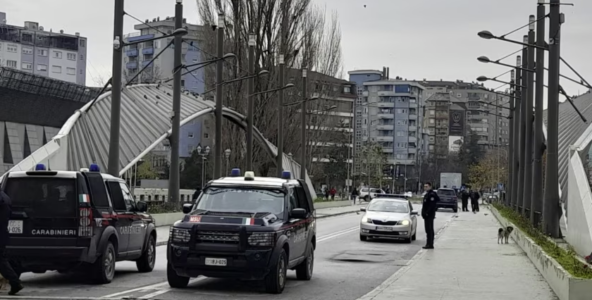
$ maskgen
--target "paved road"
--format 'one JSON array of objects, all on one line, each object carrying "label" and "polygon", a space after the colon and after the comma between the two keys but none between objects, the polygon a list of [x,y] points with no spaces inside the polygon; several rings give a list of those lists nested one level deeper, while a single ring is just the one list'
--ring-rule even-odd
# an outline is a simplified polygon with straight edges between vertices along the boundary
[{"label": "paved road", "polygon": [[[251,299],[255,297],[262,299],[357,299],[373,289],[394,273],[418,252],[425,242],[425,234],[422,219],[418,219],[419,223],[417,240],[411,244],[393,241],[385,242],[376,241],[361,242],[358,236],[360,213],[325,218],[318,221],[318,246],[316,251],[314,275],[310,282],[296,281],[294,271],[289,272],[289,281],[283,295],[273,295],[265,294],[261,286],[256,283],[208,278],[198,278],[191,281],[187,289],[170,289],[166,280],[166,246],[157,247],[157,262],[154,272],[139,275],[134,262],[118,262],[116,278],[111,284],[95,286],[74,275],[64,275],[53,272],[44,274],[23,274],[22,279],[26,289],[22,291],[22,296],[34,296],[50,299],[54,297],[84,297],[158,299],[199,299],[216,300],[231,296],[235,299]],[[437,231],[453,216],[452,212],[444,211],[439,213],[435,223]],[[415,209],[420,210],[421,206],[415,205]]]}]

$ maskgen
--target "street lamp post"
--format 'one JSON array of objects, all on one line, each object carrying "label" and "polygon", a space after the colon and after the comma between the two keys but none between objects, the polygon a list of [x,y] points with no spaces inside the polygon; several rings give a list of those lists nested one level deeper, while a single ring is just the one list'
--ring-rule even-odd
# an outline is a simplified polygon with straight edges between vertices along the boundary
[{"label": "street lamp post", "polygon": [[[278,109],[278,131],[277,150],[278,148],[276,159],[277,172],[277,176],[281,178],[283,171],[283,164],[284,136],[284,129],[283,110],[284,94],[283,90],[279,90]],[[280,53],[279,58],[279,87],[284,86],[284,55]],[[282,41],[285,39],[282,37]]]},{"label": "street lamp post", "polygon": [[[215,145],[214,152],[215,150],[214,159],[215,157],[214,166],[214,178],[219,178],[221,174],[222,144],[222,115],[223,109],[222,107],[223,103],[222,99],[223,95],[223,60],[218,60],[216,68],[216,92],[215,123]],[[224,27],[225,25],[224,20],[225,18],[223,13],[218,14],[217,35],[217,57],[222,57],[224,49]]]},{"label": "street lamp post", "polygon": [[200,155],[202,159],[202,172],[201,185],[202,189],[204,188],[205,184],[205,179],[206,171],[205,173],[206,168],[205,167],[205,163],[210,152],[210,148],[211,147],[207,146],[206,147],[202,153],[202,149],[201,145],[198,145],[196,149],[199,156]]},{"label": "street lamp post", "polygon": [[[534,157],[532,191],[532,208],[531,212],[535,214],[530,217],[534,226],[538,228],[541,220],[543,205],[543,188],[542,163],[542,155],[544,150],[543,137],[543,130],[544,72],[545,54],[543,49],[536,49],[536,74],[535,91],[536,95],[535,100],[535,116]],[[536,32],[537,35],[536,40],[538,46],[545,47],[545,19],[546,9],[543,0],[539,0],[537,11],[537,18],[538,20]]]},{"label": "street lamp post", "polygon": [[[246,165],[246,171],[252,171],[253,155],[253,142],[254,110],[254,98],[251,96],[248,97],[247,112],[247,135],[246,142],[247,146]],[[248,67],[249,75],[252,76],[255,71],[255,61],[254,50],[256,43],[256,36],[250,32],[248,43],[249,52],[248,61],[249,65]],[[248,82],[248,94],[251,95],[254,93],[254,77],[251,77]]]},{"label": "street lamp post", "polygon": [[516,83],[514,87],[515,89],[515,99],[514,112],[512,121],[514,124],[513,128],[514,130],[514,141],[513,145],[514,149],[513,154],[513,166],[512,185],[515,187],[512,191],[512,208],[518,212],[519,194],[520,189],[519,184],[519,177],[520,173],[519,171],[521,162],[520,161],[520,117],[522,109],[521,100],[521,95],[523,92],[522,86],[523,78],[519,68],[522,60],[521,56],[517,56],[516,61]]},{"label": "street lamp post", "polygon": [[231,153],[231,149],[226,149],[224,152],[225,158],[226,158],[226,162],[225,171],[227,175],[229,172],[229,160]]},{"label": "street lamp post", "polygon": [[[521,97],[520,120],[520,124],[518,129],[520,138],[519,143],[519,158],[518,199],[518,210],[520,214],[524,214],[524,195],[525,171],[527,163],[525,159],[526,158],[526,154],[525,150],[527,137],[526,126],[526,121],[528,114],[526,110],[527,106],[527,90],[528,78],[525,70],[527,67],[527,58],[528,54],[525,46],[522,51],[522,67],[520,70],[522,81]],[[527,41],[527,36],[525,36],[525,41]]]},{"label": "street lamp post", "polygon": [[[523,200],[524,212],[525,217],[530,218],[533,213],[531,209],[532,201],[532,172],[533,164],[532,160],[533,140],[533,121],[534,116],[532,112],[533,111],[534,89],[534,73],[530,70],[534,70],[535,58],[535,47],[527,47],[527,69],[530,71],[526,71],[527,83],[527,91],[524,116],[525,118],[525,164]],[[535,41],[535,16],[531,15],[529,18],[530,23],[529,27],[528,36],[525,36],[525,41],[530,45],[534,45]]]},{"label": "street lamp post", "polygon": [[308,145],[307,146],[306,131],[306,117],[308,96],[307,85],[307,69],[303,67],[302,71],[303,87],[303,99],[301,106],[301,145],[300,170],[300,178],[304,181],[306,178],[306,161]]}]

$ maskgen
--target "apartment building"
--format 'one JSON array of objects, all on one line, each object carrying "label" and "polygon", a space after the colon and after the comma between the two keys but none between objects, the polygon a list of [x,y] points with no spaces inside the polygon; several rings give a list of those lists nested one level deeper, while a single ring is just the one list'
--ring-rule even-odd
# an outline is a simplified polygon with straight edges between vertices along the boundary
[{"label": "apartment building", "polygon": [[[134,81],[134,83],[153,83],[172,78],[174,65],[174,46],[166,47],[174,38],[170,37],[164,39],[149,41],[125,47],[124,52],[123,80],[128,81],[137,75],[139,71],[148,66]],[[213,116],[206,116],[197,120],[193,120],[180,128],[180,157],[188,158],[198,145],[212,146],[213,140],[209,131],[213,123]],[[124,42],[136,42],[166,35],[172,33],[175,28],[175,17],[167,17],[163,19],[159,17],[134,26],[137,31],[124,35]],[[202,61],[202,54],[199,47],[201,34],[203,26],[188,24],[184,18],[183,23],[189,33],[183,37],[184,42],[182,48],[182,64],[187,65],[198,63]],[[197,67],[189,68],[190,72],[182,69],[182,73],[188,73],[182,76],[181,83],[182,88],[187,91],[200,94],[204,92],[205,86],[205,76],[204,69],[195,70]],[[165,51],[159,57],[152,61],[161,51]]]},{"label": "apartment building", "polygon": [[79,33],[67,34],[62,30],[55,32],[51,29],[47,30],[36,22],[27,21],[23,26],[9,25],[6,20],[6,13],[0,11],[0,67],[7,67],[25,72],[81,85],[85,85],[86,81],[87,38],[81,37]]},{"label": "apartment building", "polygon": [[[465,137],[472,132],[476,133],[479,137],[478,144],[487,149],[503,146],[509,143],[509,110],[500,107],[509,107],[510,96],[506,93],[494,91],[486,88],[481,84],[477,83],[469,83],[458,80],[456,81],[428,81],[424,80],[420,83],[426,87],[426,94],[427,98],[436,101],[436,99],[448,99],[449,105],[456,104],[458,109],[466,110],[466,127]],[[441,95],[448,93],[449,97]]]},{"label": "apartment building", "polygon": [[426,100],[424,126],[427,137],[426,141],[427,149],[425,149],[426,157],[430,157],[440,159],[447,159],[450,152],[458,152],[466,134],[466,108],[463,102],[449,93],[443,92],[432,93]]},{"label": "apartment building", "polygon": [[382,151],[386,156],[389,165],[393,166],[397,171],[395,177],[402,177],[411,180],[416,172],[421,151],[424,147],[423,124],[423,115],[421,109],[424,105],[424,86],[416,82],[405,80],[399,77],[389,79],[389,68],[384,68],[382,72],[377,70],[358,70],[349,72],[351,82],[356,83],[357,91],[357,96],[355,108],[354,145],[354,151],[356,160],[354,170],[358,173],[362,172],[362,159],[360,159],[361,151],[365,144],[376,143],[382,146]]}]

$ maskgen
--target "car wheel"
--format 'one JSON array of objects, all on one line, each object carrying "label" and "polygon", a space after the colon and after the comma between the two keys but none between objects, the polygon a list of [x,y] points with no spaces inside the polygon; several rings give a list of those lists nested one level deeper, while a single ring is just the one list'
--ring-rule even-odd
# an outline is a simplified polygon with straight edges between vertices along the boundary
[{"label": "car wheel", "polygon": [[416,232],[414,232],[411,238],[413,242],[414,241],[416,240]]},{"label": "car wheel", "polygon": [[458,207],[454,207],[456,208],[453,208],[454,213],[457,213],[458,211]]},{"label": "car wheel", "polygon": [[167,262],[167,280],[169,284],[170,287],[175,288],[186,288],[188,284],[190,279],[189,277],[179,276],[173,268],[171,264]]},{"label": "car wheel", "polygon": [[110,283],[113,279],[115,271],[116,258],[116,254],[115,249],[112,243],[108,242],[101,255],[97,259],[93,266],[93,275],[96,283],[103,284]]},{"label": "car wheel", "polygon": [[365,196],[364,199],[364,201],[368,202],[370,199],[370,197],[369,196]]},{"label": "car wheel", "polygon": [[148,240],[147,245],[141,257],[136,262],[137,267],[139,272],[145,273],[153,271],[155,265],[156,255],[156,245],[154,236],[150,235]]},{"label": "car wheel", "polygon": [[269,270],[271,270],[264,280],[264,284],[266,292],[274,294],[278,294],[282,293],[285,287],[287,271],[287,257],[286,253],[284,249],[282,249],[276,261]]},{"label": "car wheel", "polygon": [[360,240],[363,241],[367,241],[368,237],[367,239],[367,236],[360,235]]},{"label": "car wheel", "polygon": [[305,281],[311,280],[313,272],[314,264],[314,250],[310,244],[310,248],[309,253],[307,257],[296,269],[296,273],[297,279],[302,280],[307,280]]}]

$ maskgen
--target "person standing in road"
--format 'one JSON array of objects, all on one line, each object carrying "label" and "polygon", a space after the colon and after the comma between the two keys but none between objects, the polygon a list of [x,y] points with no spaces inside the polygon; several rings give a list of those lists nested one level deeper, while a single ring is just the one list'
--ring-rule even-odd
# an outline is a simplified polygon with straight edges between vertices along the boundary
[{"label": "person standing in road", "polygon": [[23,289],[19,277],[14,270],[9,261],[6,254],[6,248],[9,242],[10,236],[8,230],[9,221],[11,216],[11,200],[4,191],[0,190],[0,273],[9,283],[11,287],[8,295],[16,295],[19,291]]},{"label": "person standing in road", "polygon": [[468,206],[469,194],[467,190],[464,190],[461,192],[462,208],[463,213],[464,211],[468,212]]},{"label": "person standing in road", "polygon": [[480,195],[478,191],[474,190],[473,189],[470,195],[471,200],[472,212],[475,213],[479,212],[479,205],[478,201],[480,197]]},{"label": "person standing in road", "polygon": [[427,237],[427,241],[423,249],[434,249],[434,239],[435,235],[434,228],[434,221],[437,209],[437,204],[439,201],[439,197],[432,187],[431,183],[427,182],[424,185],[425,194],[423,198],[422,209],[421,213],[423,218]]}]

